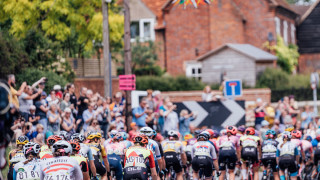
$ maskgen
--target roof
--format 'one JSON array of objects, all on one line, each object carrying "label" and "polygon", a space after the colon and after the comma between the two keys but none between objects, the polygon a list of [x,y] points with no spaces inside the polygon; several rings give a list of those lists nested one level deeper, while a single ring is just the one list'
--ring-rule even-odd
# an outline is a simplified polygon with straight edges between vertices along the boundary
[{"label": "roof", "polygon": [[305,14],[305,12],[312,6],[310,5],[296,5],[292,4],[291,6],[290,4],[291,9],[292,9],[298,14],[301,16],[304,14]]},{"label": "roof", "polygon": [[310,8],[304,13],[299,22],[300,25],[311,13],[314,9],[314,8],[318,7],[317,6],[320,2],[320,0],[317,0],[316,2],[312,4]]},{"label": "roof", "polygon": [[229,44],[226,44],[203,55],[196,59],[197,61],[201,61],[206,59],[206,58],[215,54],[226,48],[229,48],[234,50],[257,61],[272,61],[277,60],[277,57],[267,52],[252,45],[248,44],[233,44],[227,43]]},{"label": "roof", "polygon": [[293,13],[297,14],[290,6],[288,2],[285,0],[271,0],[271,3],[276,6],[279,6],[293,12]]}]

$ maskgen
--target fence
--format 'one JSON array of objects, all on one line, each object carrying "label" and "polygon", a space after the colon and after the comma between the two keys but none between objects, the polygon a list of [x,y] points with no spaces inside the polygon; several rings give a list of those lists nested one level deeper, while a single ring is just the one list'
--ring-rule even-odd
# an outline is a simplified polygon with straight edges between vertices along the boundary
[{"label": "fence", "polygon": [[[103,77],[104,75],[104,63],[103,59],[83,59],[72,58],[68,59],[68,61],[71,66],[77,77]],[[116,76],[116,68],[114,63],[112,61],[111,66],[112,72],[112,76]]]}]

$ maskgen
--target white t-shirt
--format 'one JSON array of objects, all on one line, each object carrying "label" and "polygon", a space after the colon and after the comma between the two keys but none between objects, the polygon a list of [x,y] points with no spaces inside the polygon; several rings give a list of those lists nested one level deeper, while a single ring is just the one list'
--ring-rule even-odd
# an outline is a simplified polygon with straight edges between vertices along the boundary
[{"label": "white t-shirt", "polygon": [[20,108],[18,109],[22,112],[26,113],[30,113],[29,112],[31,105],[33,105],[33,100],[30,100],[24,99],[29,96],[29,95],[24,92],[21,92],[23,93],[19,96],[18,101],[19,99]]},{"label": "white t-shirt", "polygon": [[169,131],[172,130],[178,131],[178,121],[179,123],[178,114],[175,112],[173,111],[169,113],[165,119],[164,124],[163,130],[165,131]]}]

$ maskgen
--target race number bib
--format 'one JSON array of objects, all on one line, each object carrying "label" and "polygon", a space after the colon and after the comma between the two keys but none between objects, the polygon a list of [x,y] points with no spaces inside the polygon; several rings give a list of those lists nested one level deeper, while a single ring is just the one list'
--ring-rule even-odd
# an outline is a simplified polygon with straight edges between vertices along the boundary
[{"label": "race number bib", "polygon": [[36,171],[28,171],[23,172],[18,172],[16,178],[17,176],[17,180],[40,180],[40,173]]},{"label": "race number bib", "polygon": [[49,174],[45,176],[44,180],[71,180],[70,175],[66,173],[61,173],[57,174],[59,173],[55,173],[53,174]]}]

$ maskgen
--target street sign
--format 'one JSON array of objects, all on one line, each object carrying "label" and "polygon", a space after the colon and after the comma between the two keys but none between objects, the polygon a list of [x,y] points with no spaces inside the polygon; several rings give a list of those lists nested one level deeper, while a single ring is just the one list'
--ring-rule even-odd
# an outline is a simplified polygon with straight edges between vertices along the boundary
[{"label": "street sign", "polygon": [[129,74],[131,75],[119,75],[119,86],[120,90],[135,90],[136,88],[136,76],[133,74]]},{"label": "street sign", "polygon": [[179,103],[173,103],[177,105],[176,111],[179,115],[182,109],[186,109],[190,112],[195,112],[197,115],[196,119],[190,123],[196,127],[208,126],[209,128],[213,126],[216,128],[220,128],[225,127],[231,125],[235,125],[237,126],[245,124],[245,101],[223,100],[225,101],[202,102],[190,101],[186,101]]},{"label": "street sign", "polygon": [[226,80],[224,86],[224,96],[229,97],[237,97],[242,96],[242,81],[240,80]]}]

